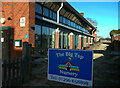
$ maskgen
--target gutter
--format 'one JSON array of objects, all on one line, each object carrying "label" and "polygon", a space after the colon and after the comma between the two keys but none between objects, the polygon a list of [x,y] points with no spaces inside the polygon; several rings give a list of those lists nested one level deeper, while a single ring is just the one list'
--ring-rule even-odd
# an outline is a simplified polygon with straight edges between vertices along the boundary
[{"label": "gutter", "polygon": [[59,13],[63,6],[63,2],[62,1],[61,6],[58,10],[57,13],[57,23],[59,23]]},{"label": "gutter", "polygon": [[[63,6],[63,2],[62,2],[60,7],[57,12],[57,23],[59,24],[59,13]],[[59,37],[57,37],[57,49],[59,46]],[[59,26],[58,26],[56,30],[58,34],[59,30]]]}]

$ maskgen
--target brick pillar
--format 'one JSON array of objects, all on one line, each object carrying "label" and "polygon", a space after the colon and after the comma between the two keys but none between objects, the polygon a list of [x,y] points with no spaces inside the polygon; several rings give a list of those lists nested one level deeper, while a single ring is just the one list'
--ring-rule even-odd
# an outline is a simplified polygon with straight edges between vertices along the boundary
[{"label": "brick pillar", "polygon": [[84,40],[85,40],[84,43],[84,47],[86,47],[86,43],[87,37],[85,35]]},{"label": "brick pillar", "polygon": [[73,41],[74,43],[73,39],[73,35],[75,34],[71,33],[70,34],[70,48],[68,49],[73,49]]},{"label": "brick pillar", "polygon": [[90,37],[88,37],[88,46],[90,46]]},{"label": "brick pillar", "polygon": [[81,46],[81,38],[82,40],[81,35],[79,35],[79,49],[83,48]]},{"label": "brick pillar", "polygon": [[59,29],[56,29],[55,32],[55,48],[59,48]]},{"label": "brick pillar", "polygon": [[91,44],[93,44],[93,38],[91,38]]}]

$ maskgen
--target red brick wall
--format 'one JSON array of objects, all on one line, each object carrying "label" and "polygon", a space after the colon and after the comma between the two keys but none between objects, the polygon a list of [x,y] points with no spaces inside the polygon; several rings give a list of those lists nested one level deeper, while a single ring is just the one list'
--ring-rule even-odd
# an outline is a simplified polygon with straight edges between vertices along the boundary
[{"label": "red brick wall", "polygon": [[90,46],[90,37],[88,37],[88,46]]},{"label": "red brick wall", "polygon": [[55,48],[58,48],[57,44],[59,43],[57,43],[58,39],[58,32],[56,30],[55,35]]},{"label": "red brick wall", "polygon": [[30,28],[29,32],[30,30],[29,35],[29,43],[32,44],[33,48],[35,45],[34,41],[35,37],[35,33],[33,32],[35,32],[32,28],[31,30],[31,26],[35,26],[35,2],[30,2],[29,7],[29,20],[30,18],[29,25]]},{"label": "red brick wall", "polygon": [[97,29],[93,34],[93,36],[95,36],[94,40],[98,39],[97,38]]},{"label": "red brick wall", "polygon": [[73,42],[74,44],[73,39],[73,35],[70,35],[70,49],[73,49]]},{"label": "red brick wall", "polygon": [[[35,26],[35,2],[3,2],[2,5],[2,9],[4,12],[2,13],[2,17],[5,17],[6,21],[4,25],[3,23],[2,26],[11,26],[12,30],[12,32],[11,36],[13,40],[11,40],[12,42],[11,46],[12,50],[12,57],[21,56],[22,52],[22,47],[14,47],[14,40],[18,39],[22,39],[22,42],[26,41],[32,44],[33,47],[34,45],[34,30],[31,29],[31,26]],[[20,19],[21,17],[25,17],[25,27],[20,27]],[[25,34],[28,34],[28,38],[25,38]],[[11,17],[12,20],[8,20],[8,17]]]}]

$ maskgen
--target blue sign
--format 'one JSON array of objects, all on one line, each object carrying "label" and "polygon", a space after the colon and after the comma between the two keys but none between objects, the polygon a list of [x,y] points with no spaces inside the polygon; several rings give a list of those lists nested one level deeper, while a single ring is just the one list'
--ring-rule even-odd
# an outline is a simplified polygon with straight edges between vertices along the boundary
[{"label": "blue sign", "polygon": [[28,38],[28,35],[26,33],[25,38]]},{"label": "blue sign", "polygon": [[48,80],[58,81],[60,82],[72,84],[82,86],[90,87],[92,86],[92,82],[93,66],[93,51],[79,50],[72,50],[56,49],[49,49],[49,53],[48,68]]}]

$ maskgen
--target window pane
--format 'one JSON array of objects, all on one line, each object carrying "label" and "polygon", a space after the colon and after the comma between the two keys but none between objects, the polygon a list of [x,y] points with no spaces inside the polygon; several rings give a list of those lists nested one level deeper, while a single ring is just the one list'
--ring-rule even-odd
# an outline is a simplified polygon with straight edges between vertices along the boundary
[{"label": "window pane", "polygon": [[80,37],[82,38],[81,41],[81,47],[84,47],[84,36]]},{"label": "window pane", "polygon": [[54,32],[55,34],[54,29],[55,28],[50,28],[50,44],[49,48],[54,48],[55,46],[55,37],[54,39],[55,35]]},{"label": "window pane", "polygon": [[65,25],[65,18],[63,16],[63,22]]},{"label": "window pane", "polygon": [[35,25],[35,47],[40,48],[41,46],[41,26],[39,25]]},{"label": "window pane", "polygon": [[70,27],[70,20],[68,20],[68,24]]},{"label": "window pane", "polygon": [[72,20],[71,22],[71,26],[74,27],[73,24]]},{"label": "window pane", "polygon": [[68,19],[66,19],[65,24],[69,25],[68,24]]},{"label": "window pane", "polygon": [[50,17],[52,20],[53,13],[50,9]]},{"label": "window pane", "polygon": [[53,12],[53,19],[56,20],[57,18],[57,16],[55,12]]},{"label": "window pane", "polygon": [[60,37],[59,46],[62,50],[64,42],[63,40],[64,38],[62,30],[60,33]]},{"label": "window pane", "polygon": [[48,27],[42,26],[42,48],[45,49],[49,48],[49,31]]},{"label": "window pane", "polygon": [[49,10],[47,8],[43,8],[43,15],[48,17],[49,15]]},{"label": "window pane", "polygon": [[74,22],[74,29],[76,25]]},{"label": "window pane", "polygon": [[80,25],[79,27],[79,31],[81,29]]},{"label": "window pane", "polygon": [[79,29],[79,26],[77,24],[77,29]]},{"label": "window pane", "polygon": [[62,16],[60,16],[60,21],[62,24]]},{"label": "window pane", "polygon": [[90,44],[91,42],[91,37],[90,39]]},{"label": "window pane", "polygon": [[42,14],[42,8],[40,4],[35,3],[35,12]]}]

